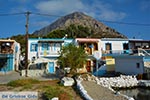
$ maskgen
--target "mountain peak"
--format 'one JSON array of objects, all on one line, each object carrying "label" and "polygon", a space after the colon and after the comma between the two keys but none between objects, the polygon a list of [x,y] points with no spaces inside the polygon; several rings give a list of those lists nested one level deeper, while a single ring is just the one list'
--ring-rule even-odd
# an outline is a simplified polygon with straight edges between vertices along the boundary
[{"label": "mountain peak", "polygon": [[72,13],[67,15],[60,18],[51,24],[43,28],[38,31],[36,31],[32,34],[45,35],[49,33],[54,30],[59,29],[65,29],[71,25],[73,24],[74,25],[78,25],[76,26],[80,25],[84,27],[88,27],[91,30],[93,30],[93,33],[91,34],[95,34],[104,35],[104,37],[106,33],[109,34],[113,34],[117,36],[115,37],[119,37],[126,38],[125,36],[116,31],[116,30],[109,27],[98,21],[91,17],[87,15],[82,12],[74,12]]}]

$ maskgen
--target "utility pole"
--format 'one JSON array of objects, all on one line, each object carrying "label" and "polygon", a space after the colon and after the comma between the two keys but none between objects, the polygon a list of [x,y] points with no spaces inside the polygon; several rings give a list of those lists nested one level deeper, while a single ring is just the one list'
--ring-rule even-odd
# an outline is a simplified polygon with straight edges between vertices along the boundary
[{"label": "utility pole", "polygon": [[26,17],[26,26],[25,24],[26,30],[26,34],[25,39],[26,37],[25,41],[26,39],[26,44],[25,57],[25,63],[26,61],[25,66],[25,76],[27,77],[28,63],[28,33],[29,19],[29,15],[32,14],[28,11],[25,13]]}]

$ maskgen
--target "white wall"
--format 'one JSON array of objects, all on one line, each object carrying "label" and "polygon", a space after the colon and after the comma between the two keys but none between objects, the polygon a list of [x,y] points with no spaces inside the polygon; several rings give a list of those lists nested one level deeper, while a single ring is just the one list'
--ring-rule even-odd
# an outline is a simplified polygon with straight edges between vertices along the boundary
[{"label": "white wall", "polygon": [[[126,56],[128,57],[124,56],[126,57],[115,57],[115,70],[116,72],[120,72],[124,74],[129,74],[130,75],[135,74],[133,75],[138,74],[143,74],[144,72],[144,66],[143,57],[139,56],[140,57],[135,56],[137,57]],[[141,64],[140,65],[139,69],[138,67],[137,69],[137,63]]]},{"label": "white wall", "polygon": [[123,50],[123,43],[128,43],[128,41],[126,40],[113,40],[109,39],[111,40],[107,39],[109,40],[103,40],[102,38],[102,49],[105,50],[106,50],[106,43],[111,43],[112,49],[112,50],[116,51],[114,50]]}]

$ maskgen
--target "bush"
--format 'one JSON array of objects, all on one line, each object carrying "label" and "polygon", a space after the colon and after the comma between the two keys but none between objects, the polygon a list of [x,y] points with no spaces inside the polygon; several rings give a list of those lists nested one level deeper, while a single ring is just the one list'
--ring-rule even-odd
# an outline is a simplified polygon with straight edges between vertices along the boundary
[{"label": "bush", "polygon": [[63,90],[57,86],[58,87],[48,86],[46,87],[44,88],[46,88],[45,91],[44,96],[48,99],[46,100],[50,100],[54,97],[58,97],[59,99],[60,100],[71,100],[71,96]]}]

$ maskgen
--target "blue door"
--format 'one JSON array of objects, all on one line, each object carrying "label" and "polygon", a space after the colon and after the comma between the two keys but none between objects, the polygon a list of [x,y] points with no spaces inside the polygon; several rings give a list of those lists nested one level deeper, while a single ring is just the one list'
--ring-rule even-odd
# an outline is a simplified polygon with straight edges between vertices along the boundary
[{"label": "blue door", "polygon": [[54,73],[54,62],[49,62],[48,67],[48,72],[50,73]]}]

